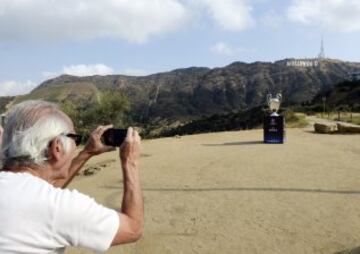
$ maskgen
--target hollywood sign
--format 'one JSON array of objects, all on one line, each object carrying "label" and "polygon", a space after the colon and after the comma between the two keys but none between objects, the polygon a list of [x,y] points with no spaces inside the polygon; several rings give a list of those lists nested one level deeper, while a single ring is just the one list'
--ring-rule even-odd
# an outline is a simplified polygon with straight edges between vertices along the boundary
[{"label": "hollywood sign", "polygon": [[286,66],[301,67],[315,67],[319,65],[319,64],[318,60],[290,60],[286,62]]}]

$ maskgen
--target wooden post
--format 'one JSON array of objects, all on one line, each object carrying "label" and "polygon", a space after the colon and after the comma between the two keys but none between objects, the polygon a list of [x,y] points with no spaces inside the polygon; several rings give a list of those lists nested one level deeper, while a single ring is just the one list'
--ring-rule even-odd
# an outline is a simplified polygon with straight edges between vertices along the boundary
[{"label": "wooden post", "polygon": [[322,98],[323,106],[323,110],[321,118],[324,118],[324,116],[326,109],[326,103],[325,105],[326,101],[326,97],[324,95]]}]

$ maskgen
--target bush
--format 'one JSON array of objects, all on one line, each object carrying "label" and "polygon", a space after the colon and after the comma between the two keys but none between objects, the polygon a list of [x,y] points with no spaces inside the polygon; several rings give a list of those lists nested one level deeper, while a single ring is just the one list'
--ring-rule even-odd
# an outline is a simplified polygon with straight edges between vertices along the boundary
[{"label": "bush", "polygon": [[290,109],[286,109],[284,113],[286,124],[287,127],[292,128],[300,128],[305,127],[309,124],[308,123],[304,114],[295,113],[295,112]]},{"label": "bush", "polygon": [[98,99],[96,103],[85,108],[83,108],[80,106],[76,107],[72,102],[68,101],[62,102],[60,106],[63,111],[73,120],[75,128],[78,132],[83,134],[87,137],[98,125],[102,125],[113,124],[117,128],[126,127],[131,121],[129,114],[130,108],[130,104],[126,97],[117,92],[111,91],[107,91],[99,94]]}]

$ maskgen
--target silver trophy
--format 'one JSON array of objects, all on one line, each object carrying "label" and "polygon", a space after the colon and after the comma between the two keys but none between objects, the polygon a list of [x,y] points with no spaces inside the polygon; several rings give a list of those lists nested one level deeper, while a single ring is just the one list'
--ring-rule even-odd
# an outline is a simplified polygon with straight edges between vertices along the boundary
[{"label": "silver trophy", "polygon": [[267,97],[267,102],[271,112],[271,116],[279,116],[278,113],[277,113],[280,107],[281,101],[282,101],[282,97],[281,93],[279,93],[276,95],[277,96],[273,98],[271,94],[268,94]]}]

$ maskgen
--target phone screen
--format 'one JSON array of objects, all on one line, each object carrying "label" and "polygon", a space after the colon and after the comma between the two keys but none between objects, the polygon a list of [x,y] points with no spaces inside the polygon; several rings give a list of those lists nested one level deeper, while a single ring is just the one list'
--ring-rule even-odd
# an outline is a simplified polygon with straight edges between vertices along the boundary
[{"label": "phone screen", "polygon": [[124,140],[125,140],[127,133],[127,129],[118,129],[113,128],[106,130],[102,136],[103,141],[105,145],[112,146],[120,147]]}]

